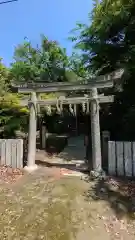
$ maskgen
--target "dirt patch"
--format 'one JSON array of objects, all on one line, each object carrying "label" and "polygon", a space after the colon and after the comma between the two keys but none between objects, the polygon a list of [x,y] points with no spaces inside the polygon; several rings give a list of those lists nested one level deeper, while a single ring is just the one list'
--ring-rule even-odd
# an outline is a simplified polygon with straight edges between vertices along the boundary
[{"label": "dirt patch", "polygon": [[86,201],[93,203],[92,205],[96,207],[97,217],[101,219],[104,224],[107,233],[108,232],[112,238],[110,239],[134,239],[135,235],[134,226],[135,228],[135,207],[134,209],[135,201],[135,182],[128,180],[123,180],[111,178],[107,178],[106,180],[102,180],[91,182],[90,183],[89,190],[85,193],[86,197]]},{"label": "dirt patch", "polygon": [[72,204],[78,191],[77,190],[76,185],[72,185],[72,180],[66,180],[61,182],[51,178],[46,181],[43,175],[37,178],[35,174],[32,176],[28,176],[30,177],[29,182],[22,186],[21,183],[17,184],[17,187],[13,187],[10,191],[7,189],[3,190],[1,189],[0,199],[2,200],[4,204],[2,209],[2,213],[0,219],[0,226],[1,230],[0,235],[1,239],[62,239],[66,240],[71,239],[71,235],[75,235],[76,231],[75,225],[72,225]]},{"label": "dirt patch", "polygon": [[[1,213],[0,218],[0,239],[15,240],[20,239],[39,240],[37,239],[54,240],[77,240],[88,239],[97,240],[101,239],[110,240],[117,239],[130,240],[134,240],[134,226],[135,228],[134,220],[128,220],[127,215],[119,219],[108,201],[104,199],[94,199],[94,187],[96,187],[96,182],[86,182],[77,177],[65,177],[60,174],[60,169],[51,168],[51,169],[42,167],[33,173],[23,176],[20,181],[7,187],[0,185],[0,203],[1,201],[0,210]],[[99,189],[103,193],[104,190]]]}]

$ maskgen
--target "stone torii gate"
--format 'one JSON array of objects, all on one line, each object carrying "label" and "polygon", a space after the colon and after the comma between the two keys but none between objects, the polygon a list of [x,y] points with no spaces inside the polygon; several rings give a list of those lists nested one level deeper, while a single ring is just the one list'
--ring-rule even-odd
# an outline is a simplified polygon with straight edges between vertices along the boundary
[{"label": "stone torii gate", "polygon": [[[37,106],[42,105],[56,105],[60,104],[61,108],[65,104],[73,104],[74,106],[77,104],[85,104],[90,107],[91,123],[92,150],[92,154],[93,170],[97,172],[101,172],[102,168],[101,152],[100,133],[99,107],[99,103],[104,103],[113,102],[113,96],[98,95],[98,89],[110,88],[113,87],[113,81],[121,78],[122,74],[123,74],[123,70],[119,70],[107,75],[98,77],[89,81],[85,81],[73,83],[66,82],[66,83],[59,82],[51,83],[28,83],[24,84],[24,83],[17,85],[12,85],[17,88],[19,93],[30,93],[31,97],[29,101],[22,103],[24,104],[28,104],[30,112],[29,119],[29,128],[28,149],[28,153],[27,166],[25,167],[27,171],[32,171],[36,169],[37,165],[35,164],[36,144],[37,111]],[[37,100],[37,93],[65,92],[73,91],[71,92],[82,91],[86,90],[90,92],[90,96],[80,97],[74,97],[70,98],[62,97],[56,99],[42,100]]]}]

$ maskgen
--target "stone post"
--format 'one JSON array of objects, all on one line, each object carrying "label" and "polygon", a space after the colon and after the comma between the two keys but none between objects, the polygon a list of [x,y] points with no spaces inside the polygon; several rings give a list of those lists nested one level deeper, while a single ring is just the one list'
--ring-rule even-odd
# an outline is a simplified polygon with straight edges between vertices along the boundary
[{"label": "stone post", "polygon": [[[40,93],[36,93],[37,101],[40,101],[41,100]],[[40,115],[40,104],[37,104],[37,111]]]},{"label": "stone post", "polygon": [[[40,104],[37,104],[37,108],[38,118],[37,118],[39,130],[39,135],[40,147],[42,150],[42,124],[41,113],[41,109]],[[36,94],[37,98],[37,101],[40,101],[41,99],[40,93],[38,93]]]},{"label": "stone post", "polygon": [[100,172],[102,170],[101,153],[101,147],[100,130],[99,112],[99,104],[98,97],[97,88],[93,88],[91,91],[91,95],[92,99],[91,104],[91,129],[92,147],[92,154],[93,170],[96,172]]},{"label": "stone post", "polygon": [[78,105],[76,105],[76,112],[75,116],[76,128],[76,136],[80,135],[79,134],[78,123]]},{"label": "stone post", "polygon": [[45,151],[46,147],[47,135],[47,133],[46,135],[47,131],[46,126],[44,123],[42,126],[42,149],[44,149]]},{"label": "stone post", "polygon": [[103,168],[106,172],[108,169],[108,141],[110,141],[110,132],[108,131],[103,131],[102,134],[102,156],[103,164]]},{"label": "stone post", "polygon": [[33,92],[31,94],[31,102],[29,104],[29,112],[30,110],[29,117],[29,127],[28,144],[28,153],[27,166],[24,168],[28,171],[32,171],[36,169],[37,167],[37,165],[35,165],[36,146],[36,132],[37,124],[36,107],[36,103],[37,101],[36,94],[37,93]]}]

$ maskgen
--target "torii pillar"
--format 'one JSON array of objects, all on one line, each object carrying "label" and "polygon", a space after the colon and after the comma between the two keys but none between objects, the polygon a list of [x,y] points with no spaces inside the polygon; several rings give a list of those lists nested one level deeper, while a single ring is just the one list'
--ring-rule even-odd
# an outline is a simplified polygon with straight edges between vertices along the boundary
[{"label": "torii pillar", "polygon": [[29,126],[28,143],[28,150],[27,167],[26,165],[25,170],[30,172],[37,169],[37,165],[35,163],[36,147],[36,136],[37,122],[37,118],[36,109],[37,101],[36,92],[32,91],[34,92],[31,92],[31,100],[29,106],[29,112],[30,110],[29,117]]},{"label": "torii pillar", "polygon": [[99,111],[99,104],[97,88],[92,88],[91,93],[92,100],[91,101],[91,129],[92,147],[92,155],[93,171],[98,172],[100,173],[102,169],[101,150],[101,145],[100,132],[100,128]]}]

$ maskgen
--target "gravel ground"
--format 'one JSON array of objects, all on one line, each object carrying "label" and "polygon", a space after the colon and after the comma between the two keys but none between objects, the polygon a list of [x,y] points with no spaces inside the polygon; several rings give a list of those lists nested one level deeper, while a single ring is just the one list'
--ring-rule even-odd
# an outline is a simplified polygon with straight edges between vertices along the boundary
[{"label": "gravel ground", "polygon": [[[31,174],[27,174],[18,169],[13,169],[8,166],[0,166],[0,239],[5,240],[38,240],[42,239],[47,240],[90,240],[112,240],[116,239],[123,240],[135,240],[135,181],[125,181],[109,178],[105,181],[85,181],[72,175],[71,166],[70,167],[65,164],[66,160],[70,165],[73,161],[78,164],[78,160],[84,160],[85,150],[83,143],[83,137],[81,137],[76,139],[77,138],[70,139],[68,147],[55,159],[49,159],[48,163],[57,160],[57,167],[45,167],[44,163],[38,170]],[[38,159],[43,162],[46,157],[41,151],[38,155]],[[64,176],[68,174],[71,176]]]},{"label": "gravel ground", "polygon": [[[26,240],[36,240],[40,239],[51,240],[77,240],[88,239],[97,240],[101,239],[105,240],[116,239],[130,240],[135,239],[134,229],[135,229],[134,221],[123,208],[124,213],[121,218],[117,216],[109,201],[109,196],[104,184],[98,188],[98,195],[96,191],[97,186],[97,182],[86,182],[77,177],[66,177],[62,175],[60,169],[56,168],[51,168],[42,167],[30,175],[24,175],[15,183],[7,183],[4,185],[1,181],[0,188],[0,203],[1,201],[0,210],[1,213],[0,218],[0,239],[15,240],[21,239]],[[113,187],[112,192],[117,185],[111,179],[109,184]]]}]

